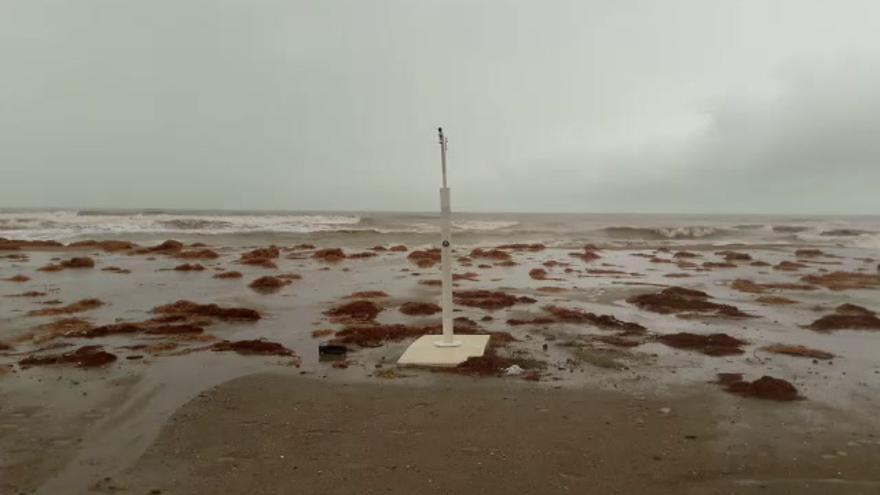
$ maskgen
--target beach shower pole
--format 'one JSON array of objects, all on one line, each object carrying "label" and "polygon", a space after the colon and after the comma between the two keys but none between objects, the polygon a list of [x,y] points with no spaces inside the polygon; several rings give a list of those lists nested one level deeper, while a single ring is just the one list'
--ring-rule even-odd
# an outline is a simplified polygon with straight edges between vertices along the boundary
[{"label": "beach shower pole", "polygon": [[401,365],[438,366],[448,367],[458,365],[473,357],[483,356],[489,341],[489,335],[455,335],[453,323],[452,259],[451,238],[451,223],[450,190],[448,186],[446,165],[447,143],[442,128],[438,128],[439,142],[441,148],[442,184],[440,189],[441,211],[441,277],[442,335],[438,336],[434,334],[422,335],[410,345],[397,361]]},{"label": "beach shower pole", "polygon": [[461,345],[461,341],[454,339],[453,315],[451,243],[451,225],[450,190],[447,186],[447,172],[446,163],[447,141],[444,136],[442,128],[438,128],[439,142],[441,149],[442,179],[442,186],[440,190],[441,216],[441,260],[442,282],[441,296],[442,318],[442,339],[435,342],[437,347],[455,347]]}]

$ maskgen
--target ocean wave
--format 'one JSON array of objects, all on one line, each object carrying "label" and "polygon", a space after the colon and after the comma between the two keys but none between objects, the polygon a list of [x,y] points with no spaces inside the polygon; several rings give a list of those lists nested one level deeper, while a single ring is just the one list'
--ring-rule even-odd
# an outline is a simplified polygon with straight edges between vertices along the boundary
[{"label": "ocean wave", "polygon": [[294,214],[240,215],[196,215],[157,213],[113,214],[104,212],[81,215],[76,211],[61,211],[22,213],[0,213],[0,232],[4,237],[28,239],[61,239],[94,235],[159,234],[229,234],[263,232],[293,233],[298,234],[340,230],[357,226],[361,219],[353,215],[298,215]]},{"label": "ocean wave", "polygon": [[823,231],[819,234],[822,236],[829,237],[850,237],[866,235],[872,233],[867,231],[863,230],[847,228],[837,228],[839,229],[834,229]]},{"label": "ocean wave", "polygon": [[807,231],[811,229],[811,227],[804,226],[782,225],[774,225],[772,228],[773,231],[777,233],[798,233]]},{"label": "ocean wave", "polygon": [[[451,225],[453,232],[487,232],[504,231],[512,229],[519,226],[519,222],[515,221],[464,220],[460,221],[452,221]],[[369,230],[383,234],[433,234],[441,232],[439,222],[433,223],[422,222],[412,223],[408,223],[392,226],[380,227],[376,222],[367,222],[376,225]]]},{"label": "ocean wave", "polygon": [[481,232],[505,230],[511,229],[519,225],[519,221],[499,221],[477,220],[468,220],[464,221],[452,221],[452,228],[464,231],[472,231]]},{"label": "ocean wave", "polygon": [[880,234],[874,234],[872,235],[868,235],[860,236],[850,241],[850,245],[854,247],[869,249],[880,249]]},{"label": "ocean wave", "polygon": [[[363,236],[374,235],[394,237],[413,236],[433,237],[440,235],[439,219],[437,213],[332,213],[294,212],[158,210],[0,210],[0,237],[39,240],[55,239],[66,242],[86,238],[130,238],[137,241],[141,238],[161,239],[187,235],[298,235],[323,234]],[[457,214],[452,222],[453,232],[469,238],[492,238],[531,239],[537,242],[598,242],[613,245],[647,244],[660,242],[697,243],[715,243],[724,242],[836,244],[875,247],[880,237],[880,218],[834,218],[806,225],[789,218],[770,219],[756,218],[680,219],[651,216],[626,218],[602,215],[536,214]],[[406,242],[421,242],[417,239]]]},{"label": "ocean wave", "polygon": [[644,239],[648,240],[681,239],[700,239],[713,237],[725,233],[724,229],[708,226],[689,226],[667,227],[643,227],[621,226],[612,226],[601,229],[603,232],[612,237],[624,239]]},{"label": "ocean wave", "polygon": [[[170,235],[179,234],[204,234],[208,235],[254,233],[302,234],[328,232],[350,233],[407,234],[430,234],[439,232],[439,223],[419,222],[420,217],[390,221],[382,218],[353,215],[289,214],[201,214],[171,213],[158,210],[125,213],[97,210],[90,210],[83,212],[72,210],[0,213],[0,235],[10,238],[31,239],[66,239],[91,236],[141,234]],[[515,221],[473,220],[453,221],[453,230],[460,232],[488,232],[514,228],[519,224]]]}]

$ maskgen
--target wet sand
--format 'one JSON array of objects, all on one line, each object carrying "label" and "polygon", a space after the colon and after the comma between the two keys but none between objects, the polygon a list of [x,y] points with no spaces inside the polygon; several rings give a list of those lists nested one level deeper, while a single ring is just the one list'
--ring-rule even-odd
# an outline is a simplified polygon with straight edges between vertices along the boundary
[{"label": "wet sand", "polygon": [[842,415],[808,404],[763,404],[743,406],[737,400],[715,394],[707,384],[658,396],[589,390],[561,390],[533,387],[520,383],[491,383],[468,380],[443,380],[428,387],[380,384],[347,385],[287,375],[258,375],[232,381],[202,394],[175,413],[147,454],[121,476],[100,484],[126,493],[280,493],[670,493],[876,493],[880,488],[876,467],[880,461],[880,437],[867,436],[865,427]]},{"label": "wet sand", "polygon": [[[183,247],[183,252],[212,249],[217,258],[181,259],[178,252],[139,254],[92,249],[23,249],[0,261],[0,278],[29,277],[29,281],[0,281],[0,297],[0,341],[12,348],[0,351],[0,492],[19,493],[216,493],[221,486],[237,492],[289,493],[298,482],[305,492],[359,493],[398,489],[394,476],[405,478],[409,491],[502,493],[519,486],[577,490],[597,486],[628,492],[675,493],[676,482],[697,493],[810,490],[820,493],[877,493],[879,477],[866,466],[878,465],[880,366],[876,358],[880,332],[864,329],[817,331],[807,327],[845,303],[880,311],[877,287],[803,286],[803,276],[838,272],[877,274],[876,253],[866,249],[821,246],[827,257],[796,256],[799,246],[687,246],[692,258],[661,247],[599,249],[595,260],[578,246],[506,251],[510,258],[460,247],[457,266],[458,316],[470,319],[469,331],[510,334],[493,352],[528,369],[518,376],[462,376],[393,366],[413,336],[352,345],[344,360],[320,361],[316,344],[355,329],[428,332],[436,328],[440,316],[413,314],[406,303],[437,302],[440,288],[422,282],[438,278],[438,265],[420,268],[403,252],[344,245],[346,254],[375,252],[329,264],[312,257],[314,249],[285,247],[268,262],[241,256],[257,246],[208,245]],[[81,318],[87,328],[148,322],[163,316],[151,310],[180,300],[255,310],[263,316],[259,321],[230,321],[201,317],[92,338],[40,328],[64,318]],[[786,403],[727,394],[715,381],[718,373],[741,373],[748,382],[766,374],[792,383],[801,399]],[[640,302],[671,285],[704,292],[710,308],[732,306],[748,317],[711,312],[664,313]],[[118,359],[97,368],[21,364],[96,344]],[[329,315],[361,291],[383,291],[388,296],[371,299],[379,311],[374,320],[351,322]],[[734,351],[664,345],[680,332],[702,335],[723,333],[743,343]],[[265,339],[290,350],[290,355],[242,355],[215,347],[221,341]],[[463,298],[466,290],[502,291],[510,305],[489,310]],[[830,360],[769,353],[767,345],[797,345],[835,355]],[[44,315],[45,311],[92,298],[104,303],[73,314]],[[96,266],[46,272],[37,269],[87,255]],[[440,485],[440,472],[463,463],[475,470]],[[283,282],[269,293],[248,286],[263,276],[280,276]],[[297,463],[297,472],[286,476],[289,465],[272,463],[274,450]],[[412,442],[419,469],[403,472]],[[793,286],[783,289],[733,283],[737,280]],[[198,333],[172,334],[183,323],[200,329]],[[450,455],[474,437],[476,450]],[[543,408],[569,417],[543,421]],[[183,263],[203,265],[204,270],[173,270]],[[214,275],[235,270],[242,278],[217,279]],[[506,463],[497,463],[492,445],[504,452]],[[474,471],[488,480],[474,485]],[[428,448],[445,444],[446,455]],[[468,413],[475,422],[456,423]],[[244,450],[224,454],[231,444]],[[250,473],[236,482],[234,472]],[[428,428],[435,420],[447,428]]]}]

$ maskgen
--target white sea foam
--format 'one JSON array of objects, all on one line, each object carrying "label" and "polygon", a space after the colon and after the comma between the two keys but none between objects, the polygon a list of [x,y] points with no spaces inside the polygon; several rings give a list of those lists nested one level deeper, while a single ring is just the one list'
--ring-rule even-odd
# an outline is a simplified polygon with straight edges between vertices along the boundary
[{"label": "white sea foam", "polygon": [[[439,225],[425,222],[394,222],[387,224],[380,219],[369,218],[365,221],[358,215],[258,214],[206,214],[164,213],[123,213],[81,212],[73,210],[31,212],[0,212],[0,237],[23,239],[50,239],[63,240],[93,236],[141,234],[203,234],[207,235],[255,233],[305,234],[323,232],[373,232],[383,234],[405,233],[426,234],[439,232]],[[519,224],[515,221],[464,220],[453,222],[453,230],[460,231],[486,232],[512,228]]]},{"label": "white sea foam", "polygon": [[76,211],[62,211],[15,213],[0,213],[0,237],[27,239],[62,239],[95,235],[156,234],[227,234],[257,232],[308,233],[342,230],[356,226],[360,221],[359,216],[333,215],[197,215],[175,214],[81,214]]},{"label": "white sea foam", "polygon": [[851,241],[851,246],[868,249],[875,249],[880,250],[880,234],[868,234],[866,235],[862,235],[855,238]]},{"label": "white sea foam", "polygon": [[708,226],[687,226],[653,227],[617,226],[610,226],[603,229],[609,236],[616,237],[634,239],[699,239],[713,236],[724,232],[724,230],[716,227]]},{"label": "white sea foam", "polygon": [[475,220],[470,220],[468,221],[453,221],[452,225],[454,229],[469,231],[494,231],[514,228],[520,224],[516,221],[497,221]]}]

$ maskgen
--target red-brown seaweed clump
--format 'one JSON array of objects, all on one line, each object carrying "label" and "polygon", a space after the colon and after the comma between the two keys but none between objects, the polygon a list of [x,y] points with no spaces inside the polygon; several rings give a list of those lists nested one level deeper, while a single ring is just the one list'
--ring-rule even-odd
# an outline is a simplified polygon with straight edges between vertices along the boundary
[{"label": "red-brown seaweed clump", "polygon": [[101,300],[91,298],[93,299],[84,299],[62,307],[51,308],[29,311],[28,316],[52,316],[66,314],[71,314],[96,309],[104,304]]},{"label": "red-brown seaweed clump", "polygon": [[626,322],[618,319],[612,315],[599,315],[589,312],[585,312],[579,309],[564,308],[559,306],[549,305],[541,309],[549,313],[559,322],[574,323],[587,323],[603,329],[617,330],[640,333],[646,331],[645,327],[637,323],[631,322]]},{"label": "red-brown seaweed clump", "polygon": [[795,256],[799,258],[803,258],[805,257],[810,258],[814,257],[829,256],[819,249],[797,249],[795,252]]},{"label": "red-brown seaweed clump", "polygon": [[559,322],[555,318],[547,317],[536,317],[528,320],[524,319],[519,319],[513,318],[507,320],[507,324],[512,326],[531,325],[546,325],[555,323]]},{"label": "red-brown seaweed clump", "polygon": [[527,244],[523,243],[515,243],[511,244],[498,245],[496,249],[504,249],[516,251],[528,251],[535,252],[544,250],[546,247],[544,244],[538,243]]},{"label": "red-brown seaweed clump", "polygon": [[185,272],[194,271],[204,271],[205,267],[203,265],[196,263],[192,264],[186,263],[188,264],[184,264],[178,265],[173,268],[174,271],[181,271]]},{"label": "red-brown seaweed clump", "polygon": [[174,240],[167,240],[155,246],[137,249],[132,253],[141,255],[148,254],[159,254],[172,255],[178,253],[183,249],[183,245],[181,242]]},{"label": "red-brown seaweed clump", "polygon": [[0,259],[3,259],[15,261],[27,261],[30,259],[27,254],[19,253],[12,253],[8,254],[0,255]]},{"label": "red-brown seaweed clump", "polygon": [[536,268],[529,271],[529,275],[532,279],[537,280],[555,280],[548,277],[548,272],[541,268]]},{"label": "red-brown seaweed clump", "polygon": [[264,294],[273,293],[288,285],[289,285],[293,282],[289,278],[285,278],[270,276],[263,276],[252,281],[248,286],[256,292]]},{"label": "red-brown seaweed clump", "polygon": [[808,266],[804,263],[794,262],[785,260],[772,267],[774,270],[785,271],[797,271]]},{"label": "red-brown seaweed clump", "polygon": [[583,252],[570,252],[569,255],[573,257],[578,258],[585,262],[591,262],[602,257],[588,246],[584,248]]},{"label": "red-brown seaweed clump", "polygon": [[746,397],[752,397],[761,399],[783,401],[792,401],[798,399],[799,395],[797,390],[790,382],[780,379],[768,376],[764,376],[752,382],[744,381],[741,374],[725,373],[719,375],[718,383],[722,385],[728,392]]},{"label": "red-brown seaweed clump", "polygon": [[211,346],[211,350],[216,352],[233,351],[239,354],[246,355],[265,355],[288,356],[293,356],[296,354],[291,350],[278,343],[256,338],[255,340],[223,341],[215,343]]},{"label": "red-brown seaweed clump", "polygon": [[688,314],[692,315],[734,317],[750,317],[734,306],[711,302],[709,295],[701,291],[679,287],[669,287],[657,293],[646,294],[630,297],[627,301],[642,309],[662,314]]},{"label": "red-brown seaweed clump", "polygon": [[58,241],[50,240],[43,241],[39,240],[13,240],[0,237],[0,250],[7,251],[15,251],[25,249],[58,248],[64,245]]},{"label": "red-brown seaweed clump", "polygon": [[99,367],[116,361],[117,357],[113,354],[103,351],[102,346],[84,346],[74,351],[60,354],[41,356],[30,356],[18,362],[22,367],[52,365],[62,365],[67,364],[82,368]]},{"label": "red-brown seaweed clump", "polygon": [[363,259],[375,257],[378,255],[374,252],[366,251],[362,252],[354,253],[347,255],[347,258],[352,259]]},{"label": "red-brown seaweed clump", "polygon": [[750,261],[753,259],[749,254],[735,251],[728,250],[726,251],[720,251],[715,253],[715,254],[723,256],[725,260],[730,261]]},{"label": "red-brown seaweed clump", "polygon": [[22,293],[5,295],[4,297],[39,297],[46,296],[48,293],[37,291],[27,291]]},{"label": "red-brown seaweed clump", "polygon": [[38,269],[38,271],[49,272],[53,272],[60,271],[64,269],[74,269],[93,268],[95,264],[93,259],[89,257],[74,257],[56,264],[50,264]]},{"label": "red-brown seaweed clump", "polygon": [[697,254],[692,252],[686,251],[678,251],[672,256],[675,258],[695,258],[701,256]]},{"label": "red-brown seaweed clump", "polygon": [[718,268],[737,268],[737,265],[735,263],[724,261],[726,262],[715,262],[707,261],[702,264],[703,268],[709,269]]},{"label": "red-brown seaweed clump", "polygon": [[362,299],[381,298],[385,298],[389,295],[383,291],[373,290],[371,291],[363,291],[355,292],[345,297],[345,298],[350,299]]},{"label": "red-brown seaweed clump", "polygon": [[239,279],[243,277],[242,273],[235,271],[223,271],[225,272],[218,273],[213,276],[213,278],[218,279]]},{"label": "red-brown seaweed clump", "polygon": [[428,268],[435,265],[441,261],[441,251],[437,247],[432,249],[424,250],[416,250],[409,253],[407,259],[421,268]]},{"label": "red-brown seaweed clump", "polygon": [[802,281],[824,287],[834,291],[857,289],[875,289],[880,288],[880,274],[875,274],[852,272],[831,272],[833,273],[808,275],[801,277]]},{"label": "red-brown seaweed clump", "polygon": [[765,351],[776,354],[780,354],[798,357],[803,357],[815,359],[828,360],[836,357],[832,353],[820,350],[814,349],[799,345],[775,344],[761,348]]},{"label": "red-brown seaweed clump", "polygon": [[758,302],[767,305],[779,306],[786,305],[797,304],[797,301],[785,297],[779,296],[761,296],[756,298],[756,302]]},{"label": "red-brown seaweed clump", "polygon": [[278,268],[274,261],[276,259],[280,256],[280,249],[274,245],[267,248],[259,248],[242,254],[239,260],[239,263],[271,269]]},{"label": "red-brown seaweed clump", "polygon": [[253,309],[240,307],[222,307],[216,304],[200,304],[186,300],[179,300],[174,303],[160,306],[152,309],[152,313],[190,317],[195,316],[202,316],[227,321],[253,321],[260,320],[261,316],[259,312]]},{"label": "red-brown seaweed clump", "polygon": [[740,348],[747,343],[723,333],[718,333],[707,335],[703,335],[684,332],[662,335],[657,336],[657,341],[674,348],[694,350],[710,356],[722,356],[743,354],[744,350]]},{"label": "red-brown seaweed clump", "polygon": [[316,260],[327,263],[335,263],[344,260],[346,256],[343,250],[339,248],[326,248],[324,249],[320,249],[315,251],[312,256]]},{"label": "red-brown seaweed clump", "polygon": [[845,329],[868,330],[880,330],[880,318],[877,317],[876,313],[863,307],[851,304],[842,304],[836,308],[834,314],[827,315],[820,318],[812,323],[807,327],[813,330],[825,332],[829,331]]},{"label": "red-brown seaweed clump", "polygon": [[461,374],[475,376],[502,376],[507,369],[515,365],[522,369],[528,371],[522,377],[526,379],[536,380],[540,378],[540,370],[546,364],[532,359],[515,358],[500,356],[493,347],[489,347],[482,356],[469,358],[464,362],[452,368],[440,368],[439,371],[451,372]]},{"label": "red-brown seaweed clump", "polygon": [[399,311],[404,314],[412,316],[419,315],[432,315],[441,311],[440,305],[428,302],[406,302],[400,306]]},{"label": "red-brown seaweed clump", "polygon": [[335,321],[369,321],[374,320],[379,313],[384,309],[370,300],[357,300],[329,309],[323,313],[328,316]]},{"label": "red-brown seaweed clump", "polygon": [[418,337],[426,334],[439,333],[432,327],[415,326],[399,324],[373,324],[351,325],[347,326],[342,330],[336,333],[334,338],[334,342],[343,344],[356,345],[360,347],[378,347],[389,341],[399,341],[407,338]]},{"label": "red-brown seaweed clump", "polygon": [[455,304],[472,307],[477,307],[490,310],[495,310],[512,306],[519,303],[527,304],[536,302],[536,300],[525,296],[518,297],[500,291],[478,290],[471,290],[467,291],[459,291],[455,292],[453,297]]},{"label": "red-brown seaweed clump", "polygon": [[139,247],[138,245],[132,242],[123,240],[105,240],[101,241],[93,240],[85,240],[71,243],[66,247],[73,248],[82,248],[99,249],[106,252],[115,252],[132,250]]},{"label": "red-brown seaweed clump", "polygon": [[764,284],[745,279],[736,279],[731,284],[731,288],[740,292],[753,293],[763,293],[770,290],[800,290],[804,291],[809,290],[816,290],[815,286],[803,284],[785,283],[770,283]]},{"label": "red-brown seaweed clump", "polygon": [[101,271],[110,272],[120,274],[130,274],[132,270],[122,268],[120,267],[112,266],[109,266],[102,268]]},{"label": "red-brown seaweed clump", "polygon": [[499,249],[489,249],[475,248],[470,252],[469,256],[472,258],[480,258],[489,259],[497,261],[511,261],[511,257],[509,253]]}]

